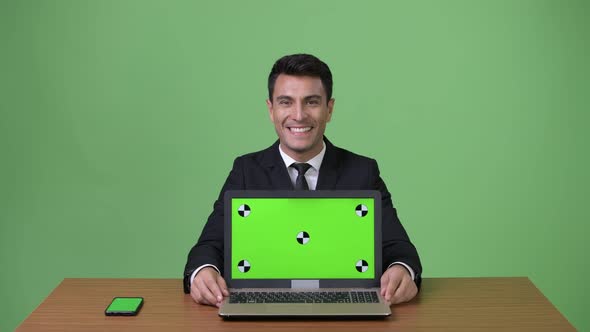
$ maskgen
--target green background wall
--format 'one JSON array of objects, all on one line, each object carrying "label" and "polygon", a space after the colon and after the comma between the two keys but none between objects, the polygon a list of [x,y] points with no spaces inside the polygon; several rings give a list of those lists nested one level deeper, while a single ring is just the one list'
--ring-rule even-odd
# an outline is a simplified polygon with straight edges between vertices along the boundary
[{"label": "green background wall", "polygon": [[276,138],[265,107],[267,73],[274,61],[286,53],[313,52],[329,64],[334,72],[336,107],[326,135],[336,144],[377,159],[405,226],[422,255],[425,277],[490,276],[528,276],[548,298],[579,330],[590,330],[587,305],[590,292],[587,234],[589,185],[590,7],[588,1],[323,1],[44,1],[0,0],[0,298],[0,330],[14,329],[65,277],[111,277],[180,278],[188,250],[196,240],[235,156],[268,147]]}]

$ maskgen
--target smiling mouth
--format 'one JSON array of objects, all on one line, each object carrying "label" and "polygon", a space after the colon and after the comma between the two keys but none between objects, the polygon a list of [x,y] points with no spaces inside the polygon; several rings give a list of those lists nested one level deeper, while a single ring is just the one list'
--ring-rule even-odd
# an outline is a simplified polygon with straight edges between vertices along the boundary
[{"label": "smiling mouth", "polygon": [[308,127],[288,127],[289,130],[294,133],[303,133],[308,132],[313,128],[310,126]]}]

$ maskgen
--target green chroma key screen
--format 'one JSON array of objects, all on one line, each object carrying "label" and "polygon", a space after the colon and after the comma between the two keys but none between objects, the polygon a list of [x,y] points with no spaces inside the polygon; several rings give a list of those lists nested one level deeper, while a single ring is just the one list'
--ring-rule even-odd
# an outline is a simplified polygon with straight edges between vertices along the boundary
[{"label": "green chroma key screen", "polygon": [[375,277],[374,260],[374,203],[372,198],[232,198],[232,227],[232,279],[371,279]]}]

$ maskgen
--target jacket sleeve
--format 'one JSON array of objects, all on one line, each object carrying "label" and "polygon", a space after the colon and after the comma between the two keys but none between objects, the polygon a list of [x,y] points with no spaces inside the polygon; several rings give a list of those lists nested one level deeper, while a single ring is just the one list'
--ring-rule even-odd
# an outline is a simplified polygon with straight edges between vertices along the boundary
[{"label": "jacket sleeve", "polygon": [[206,264],[215,265],[223,275],[224,239],[224,195],[227,190],[238,190],[244,188],[243,164],[242,159],[239,157],[234,160],[232,169],[229,174],[213,207],[213,211],[208,218],[197,243],[193,246],[188,255],[187,262],[184,269],[183,286],[185,294],[190,292],[190,275],[199,267]]},{"label": "jacket sleeve", "polygon": [[382,254],[383,262],[383,269],[386,269],[392,262],[402,262],[409,265],[415,271],[415,281],[418,287],[420,287],[421,281],[422,268],[419,256],[415,247],[411,242],[397,215],[396,209],[394,208],[390,194],[384,182],[380,176],[380,172],[376,161],[371,159],[370,173],[369,177],[371,180],[373,189],[380,191],[382,199],[382,236],[383,250]]}]

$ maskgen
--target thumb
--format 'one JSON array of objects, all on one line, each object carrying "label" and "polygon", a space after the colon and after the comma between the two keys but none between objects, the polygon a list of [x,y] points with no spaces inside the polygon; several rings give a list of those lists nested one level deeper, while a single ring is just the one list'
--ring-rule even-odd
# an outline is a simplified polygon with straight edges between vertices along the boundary
[{"label": "thumb", "polygon": [[380,290],[382,296],[384,297],[389,283],[389,275],[386,270],[386,272],[382,275],[380,282],[381,285]]},{"label": "thumb", "polygon": [[217,282],[224,296],[229,296],[229,292],[227,288],[227,285],[224,279],[221,275],[218,275],[217,278]]}]

